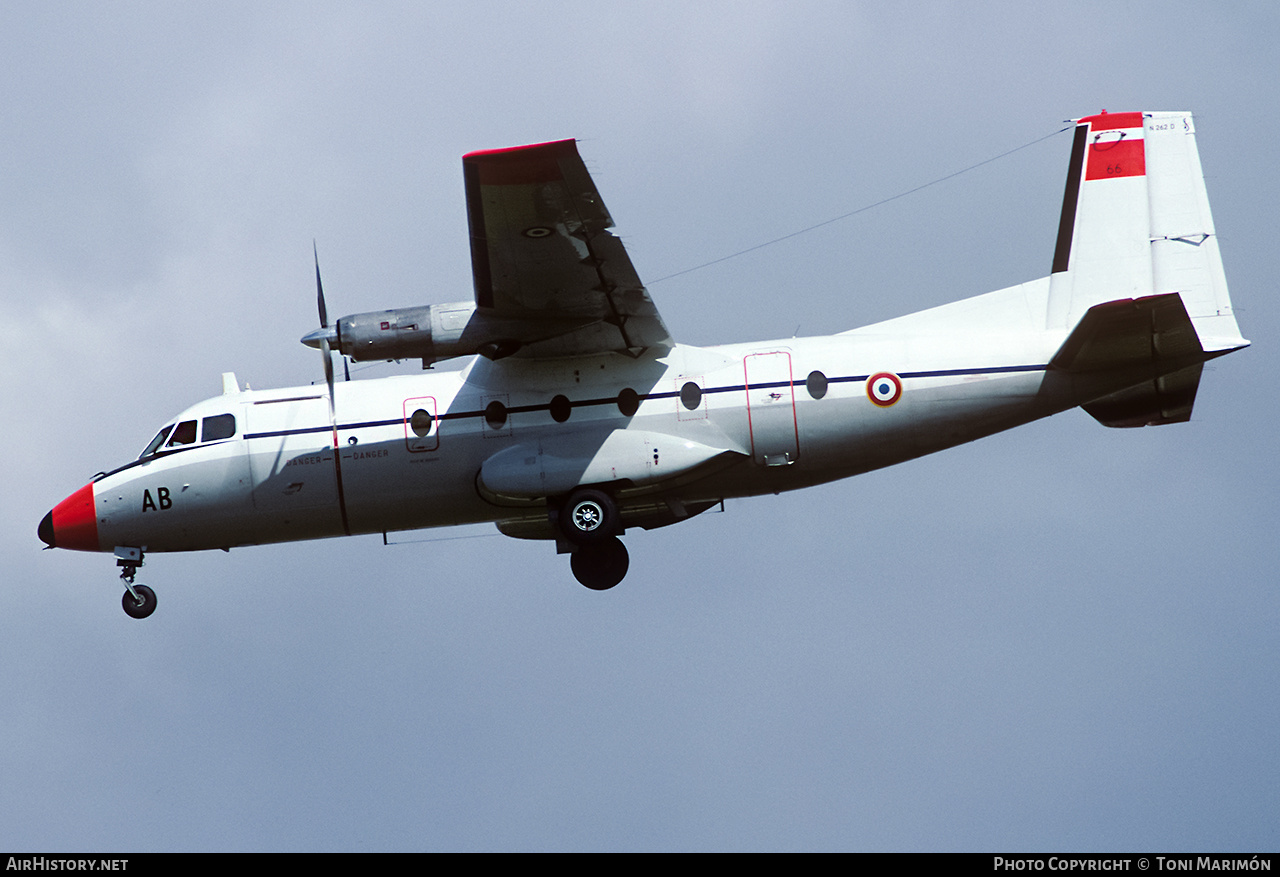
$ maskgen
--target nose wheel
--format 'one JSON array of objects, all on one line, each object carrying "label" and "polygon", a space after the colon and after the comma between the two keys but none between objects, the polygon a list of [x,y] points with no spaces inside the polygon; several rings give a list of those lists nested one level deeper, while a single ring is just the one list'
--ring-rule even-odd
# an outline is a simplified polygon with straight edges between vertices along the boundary
[{"label": "nose wheel", "polygon": [[153,590],[145,585],[137,584],[129,587],[122,596],[122,606],[126,614],[134,618],[141,619],[150,616],[155,610],[157,603],[157,599]]},{"label": "nose wheel", "polygon": [[155,611],[157,599],[153,590],[146,585],[134,583],[137,568],[143,564],[142,551],[137,549],[117,549],[117,564],[122,569],[120,577],[125,587],[125,592],[122,597],[122,609],[132,618],[140,619],[148,617]]}]

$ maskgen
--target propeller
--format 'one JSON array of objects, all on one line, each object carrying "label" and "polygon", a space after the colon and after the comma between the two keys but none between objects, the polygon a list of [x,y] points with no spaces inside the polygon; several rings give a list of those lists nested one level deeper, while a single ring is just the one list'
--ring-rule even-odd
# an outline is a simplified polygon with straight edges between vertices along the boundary
[{"label": "propeller", "polygon": [[320,349],[323,357],[331,429],[337,490],[343,530],[348,536],[350,533],[345,504],[335,400],[335,386],[331,344],[337,340],[336,328],[328,325],[327,312],[318,260],[318,251],[313,240],[313,254],[315,262],[317,301],[320,328],[304,336],[303,343]]},{"label": "propeller", "polygon": [[334,387],[334,375],[331,354],[331,344],[336,338],[336,330],[328,326],[326,307],[320,270],[318,263],[318,250],[313,240],[313,254],[315,265],[318,310],[320,329],[304,336],[303,343],[308,343],[310,339],[319,343],[311,346],[318,346],[323,355],[326,382],[329,391],[331,419],[335,419],[335,436],[336,434],[336,422],[333,399]]},{"label": "propeller", "polygon": [[[313,254],[315,261],[317,296],[317,304],[320,323],[321,327],[308,333],[299,340],[304,344],[330,354],[338,342],[338,330],[336,325],[330,326],[327,320],[327,313],[318,261],[318,253],[313,240]],[[331,356],[326,354],[326,379],[331,389],[333,384]],[[348,382],[350,378],[347,356],[343,355],[344,377]]]}]

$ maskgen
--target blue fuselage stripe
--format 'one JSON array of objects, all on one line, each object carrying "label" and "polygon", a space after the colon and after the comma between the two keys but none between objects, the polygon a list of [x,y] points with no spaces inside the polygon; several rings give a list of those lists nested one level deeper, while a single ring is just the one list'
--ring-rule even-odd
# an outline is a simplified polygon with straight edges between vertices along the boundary
[{"label": "blue fuselage stripe", "polygon": [[[1048,368],[1047,364],[1031,365],[994,366],[970,368],[930,370],[898,373],[900,379],[911,379],[993,374],[1041,372]],[[328,425],[246,434],[244,439],[260,439],[328,432],[333,428]],[[346,431],[404,424],[404,419],[393,419],[343,423],[338,424],[338,430]],[[440,413],[438,420],[458,420],[487,416],[484,410]],[[571,408],[599,405],[616,404],[617,396],[570,401]],[[550,402],[545,404],[514,406],[506,409],[507,415],[550,410]],[[746,391],[747,386],[743,384],[704,388],[702,394],[720,394]],[[636,395],[641,401],[680,398],[679,390]],[[828,383],[856,383],[868,381],[870,374],[828,377]],[[795,386],[795,381],[774,381],[751,385],[751,389],[775,389]]]}]

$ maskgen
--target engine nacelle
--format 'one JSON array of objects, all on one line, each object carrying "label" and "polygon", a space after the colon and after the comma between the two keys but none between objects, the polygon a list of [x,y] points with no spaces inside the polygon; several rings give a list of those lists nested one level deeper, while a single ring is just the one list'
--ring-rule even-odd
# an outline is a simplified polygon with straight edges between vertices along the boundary
[{"label": "engine nacelle", "polygon": [[477,353],[485,343],[501,343],[501,339],[492,337],[493,333],[481,328],[485,320],[472,301],[413,307],[344,316],[336,322],[336,348],[343,354],[356,361],[414,359],[419,357],[426,364],[439,360]]},{"label": "engine nacelle", "polygon": [[395,309],[344,316],[328,327],[315,330],[301,339],[305,345],[320,348],[326,340],[332,349],[356,361],[421,359],[425,367],[436,361],[476,354],[495,360],[512,355],[526,345],[558,337],[599,321],[598,317],[567,318],[561,315],[549,319],[527,313],[500,317],[470,301]]}]

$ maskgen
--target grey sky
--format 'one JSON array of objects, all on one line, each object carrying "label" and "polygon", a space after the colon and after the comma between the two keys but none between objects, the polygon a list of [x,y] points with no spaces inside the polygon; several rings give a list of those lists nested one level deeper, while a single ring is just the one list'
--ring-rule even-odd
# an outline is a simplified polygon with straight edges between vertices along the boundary
[{"label": "grey sky", "polygon": [[[606,849],[1275,850],[1280,840],[1280,657],[1275,440],[1276,54],[1280,17],[1273,4],[847,4],[780,4],[331,4],[6,4],[0,12],[0,284],[12,367],[1,392],[10,440],[0,522],[8,600],[0,619],[0,848],[29,850]],[[1192,110],[1239,325],[1256,346],[1207,367],[1191,424],[1107,431],[1080,410],[893,469],[798,493],[738,502],[676,528],[628,535],[632,572],[604,595],[582,589],[549,546],[494,537],[383,547],[378,537],[151,558],[138,578],[157,588],[160,609],[145,623],[125,618],[110,557],[38,550],[40,516],[94,473],[133,458],[167,417],[218,390],[225,369],[258,388],[319,380],[320,358],[297,339],[316,324],[309,249],[317,239],[331,315],[470,297],[460,155],[470,150],[575,136],[642,277],[659,278],[912,188],[1103,110]],[[837,331],[1048,274],[1069,148],[1065,134],[926,191],[747,256],[650,286],[676,338],[698,345]]]}]

